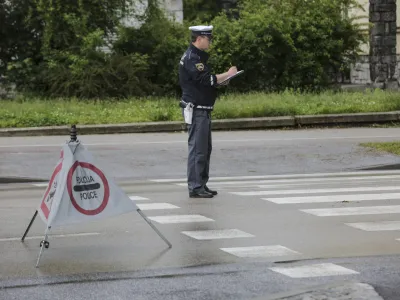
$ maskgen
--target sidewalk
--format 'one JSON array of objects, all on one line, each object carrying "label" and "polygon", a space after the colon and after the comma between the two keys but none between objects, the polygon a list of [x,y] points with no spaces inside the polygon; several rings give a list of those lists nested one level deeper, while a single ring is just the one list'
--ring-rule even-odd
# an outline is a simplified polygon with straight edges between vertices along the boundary
[{"label": "sidewalk", "polygon": [[[392,111],[394,112],[372,113],[337,114],[315,115],[304,115],[276,117],[250,118],[235,119],[213,120],[213,130],[240,130],[263,129],[296,128],[307,126],[363,125],[381,123],[400,122],[400,111]],[[86,125],[77,125],[78,134],[82,135],[95,134],[141,133],[154,132],[173,132],[185,130],[185,123],[178,121],[172,122],[146,122],[140,123],[118,124]],[[24,128],[10,128],[0,129],[0,137],[13,136],[32,136],[55,135],[64,135],[69,133],[70,125],[66,126],[57,126]]]}]

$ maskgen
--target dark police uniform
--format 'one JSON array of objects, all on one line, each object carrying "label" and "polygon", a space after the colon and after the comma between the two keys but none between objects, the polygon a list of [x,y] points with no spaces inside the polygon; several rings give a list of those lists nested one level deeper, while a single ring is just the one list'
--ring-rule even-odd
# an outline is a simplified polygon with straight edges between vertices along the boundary
[{"label": "dark police uniform", "polygon": [[[194,104],[192,124],[188,125],[188,155],[187,174],[189,194],[192,197],[210,198],[218,192],[208,190],[207,184],[209,177],[210,158],[212,149],[211,126],[211,115],[217,94],[216,88],[217,84],[217,78],[212,72],[207,62],[210,55],[191,44],[181,58],[179,66],[179,79],[182,92],[182,100],[186,103]],[[211,35],[211,30],[203,30],[197,34],[206,35]]]}]

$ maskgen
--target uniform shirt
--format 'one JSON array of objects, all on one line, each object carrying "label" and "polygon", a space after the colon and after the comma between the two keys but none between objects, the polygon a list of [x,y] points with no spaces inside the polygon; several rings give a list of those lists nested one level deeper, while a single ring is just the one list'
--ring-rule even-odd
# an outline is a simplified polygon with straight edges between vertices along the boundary
[{"label": "uniform shirt", "polygon": [[197,48],[192,43],[181,58],[179,68],[179,79],[182,92],[182,99],[186,102],[190,102],[195,105],[206,106],[213,106],[215,102],[217,94],[216,90],[217,80],[216,76],[211,73],[211,69],[207,64],[209,54]]}]

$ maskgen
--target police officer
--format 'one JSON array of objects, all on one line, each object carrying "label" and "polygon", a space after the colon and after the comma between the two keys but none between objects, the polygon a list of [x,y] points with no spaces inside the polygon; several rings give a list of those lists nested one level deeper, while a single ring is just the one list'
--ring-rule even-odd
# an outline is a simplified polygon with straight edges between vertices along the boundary
[{"label": "police officer", "polygon": [[213,26],[193,26],[188,28],[191,30],[191,43],[181,58],[179,68],[179,79],[182,92],[182,98],[181,103],[193,105],[193,111],[192,122],[188,126],[188,152],[187,175],[189,194],[190,198],[211,198],[217,194],[217,191],[210,190],[207,186],[209,175],[210,158],[212,149],[211,128],[211,113],[217,96],[216,89],[219,84],[227,79],[228,77],[237,73],[237,67],[231,67],[227,72],[220,74],[213,74],[207,62],[210,55],[205,51],[209,48],[212,41],[212,32]]}]

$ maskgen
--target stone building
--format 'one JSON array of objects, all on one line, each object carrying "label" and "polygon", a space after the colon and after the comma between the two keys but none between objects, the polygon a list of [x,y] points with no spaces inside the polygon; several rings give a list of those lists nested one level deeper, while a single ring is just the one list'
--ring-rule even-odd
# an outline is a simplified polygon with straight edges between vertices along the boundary
[{"label": "stone building", "polygon": [[[183,22],[183,0],[157,0],[159,5],[164,9],[166,13],[170,18],[175,20],[178,22]],[[135,13],[139,15],[143,14],[148,5],[148,0],[136,0],[135,3]],[[140,24],[134,16],[129,17],[125,18],[124,24],[128,26],[134,26],[132,27],[140,26]]]},{"label": "stone building", "polygon": [[[370,84],[374,86],[386,88],[398,88],[400,60],[400,47],[399,30],[400,20],[396,17],[400,12],[400,5],[397,5],[397,0],[358,0],[364,9],[364,11],[360,10],[354,10],[349,13],[353,16],[363,17],[357,21],[366,24],[370,22],[373,26],[369,33],[369,42],[362,47],[361,55],[358,63],[353,66],[350,73],[350,79],[351,83],[360,84]],[[365,24],[364,28],[368,34],[368,28]]]}]

